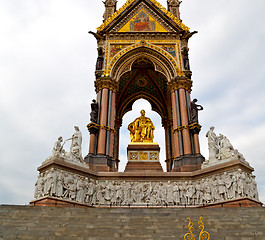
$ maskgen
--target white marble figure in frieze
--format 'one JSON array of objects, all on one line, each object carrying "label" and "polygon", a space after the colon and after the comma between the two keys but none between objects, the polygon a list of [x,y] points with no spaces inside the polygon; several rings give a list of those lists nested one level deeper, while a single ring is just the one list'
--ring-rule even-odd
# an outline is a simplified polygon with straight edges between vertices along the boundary
[{"label": "white marble figure in frieze", "polygon": [[228,198],[225,197],[227,196],[226,189],[225,180],[224,180],[226,176],[226,171],[223,175],[219,175],[217,178],[218,185],[218,189],[221,201],[223,201]]},{"label": "white marble figure in frieze", "polygon": [[174,182],[173,185],[172,190],[173,200],[173,204],[177,206],[181,205],[180,204],[180,198],[179,187],[178,183]]},{"label": "white marble figure in frieze", "polygon": [[208,204],[212,202],[212,188],[211,190],[210,182],[208,178],[204,179],[203,180],[204,190],[203,199],[203,203]]},{"label": "white marble figure in frieze", "polygon": [[227,174],[227,175],[224,180],[225,181],[225,185],[227,192],[227,199],[231,200],[231,199],[235,198],[235,189],[234,187],[235,185],[233,177],[231,173]]},{"label": "white marble figure in frieze", "polygon": [[211,201],[214,202],[220,201],[221,197],[219,191],[219,187],[218,183],[217,176],[212,176],[211,179],[212,194],[212,198]]},{"label": "white marble figure in frieze", "polygon": [[251,177],[250,186],[251,189],[252,187],[252,195],[251,197],[255,199],[259,199],[258,193],[257,184],[255,180],[255,176],[253,175],[249,176]]},{"label": "white marble figure in frieze", "polygon": [[186,182],[187,186],[186,197],[186,201],[187,205],[193,205],[194,203],[193,199],[194,200],[195,189],[193,184],[190,180],[189,182]]},{"label": "white marble figure in frieze", "polygon": [[149,203],[152,205],[157,205],[158,193],[159,189],[158,191],[158,183],[156,182],[150,182],[150,196]]},{"label": "white marble figure in frieze", "polygon": [[202,205],[202,194],[203,196],[201,181],[197,180],[195,183],[194,188],[195,186],[195,194],[196,192],[195,201],[195,205]]},{"label": "white marble figure in frieze", "polygon": [[58,174],[57,181],[56,196],[58,197],[62,197],[64,192],[64,172],[61,170]]},{"label": "white marble figure in frieze", "polygon": [[105,188],[105,184],[106,183],[102,182],[98,184],[97,192],[96,193],[96,197],[98,205],[103,205],[105,204],[104,193]]},{"label": "white marble figure in frieze", "polygon": [[76,189],[77,190],[76,197],[76,201],[82,203],[85,201],[86,191],[87,184],[88,180],[86,177],[82,176],[78,179]]},{"label": "white marble figure in frieze", "polygon": [[180,205],[184,206],[186,204],[185,189],[186,188],[185,183],[180,183],[179,186],[180,200]]},{"label": "white marble figure in frieze", "polygon": [[94,196],[95,190],[95,186],[94,179],[89,179],[89,181],[87,187],[86,195],[85,199],[85,203],[92,204],[93,194]]},{"label": "white marble figure in frieze", "polygon": [[40,198],[44,196],[44,183],[45,185],[44,178],[44,173],[40,173],[38,177],[38,179],[36,183],[35,184],[35,191],[34,196],[36,199]]},{"label": "white marble figure in frieze", "polygon": [[110,203],[110,201],[112,197],[112,192],[111,183],[108,181],[105,182],[104,197],[106,205],[109,205]]},{"label": "white marble figure in frieze", "polygon": [[238,169],[237,176],[236,174],[237,182],[237,197],[242,198],[240,197],[244,197],[245,189],[245,183],[244,185],[245,176],[241,169]]},{"label": "white marble figure in frieze", "polygon": [[56,192],[56,171],[55,173],[54,169],[50,169],[52,170],[48,170],[45,175],[44,180],[44,195],[47,196],[54,196]]},{"label": "white marble figure in frieze", "polygon": [[166,201],[167,205],[172,205],[174,204],[173,193],[173,185],[169,180],[166,187],[167,193],[167,197]]},{"label": "white marble figure in frieze", "polygon": [[70,183],[72,180],[72,175],[66,172],[65,172],[63,176],[63,198],[69,200],[70,200]]}]

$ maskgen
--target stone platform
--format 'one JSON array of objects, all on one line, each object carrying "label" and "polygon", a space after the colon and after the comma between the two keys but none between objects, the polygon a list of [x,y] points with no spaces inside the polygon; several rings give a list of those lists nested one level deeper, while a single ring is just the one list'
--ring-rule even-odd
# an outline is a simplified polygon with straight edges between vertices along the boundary
[{"label": "stone platform", "polygon": [[148,171],[159,172],[163,172],[163,170],[159,160],[160,147],[159,147],[158,143],[148,142],[144,143],[130,143],[127,148],[127,152],[128,160],[125,170],[125,172],[131,172]]},{"label": "stone platform", "polygon": [[49,206],[55,202],[61,203],[66,203],[67,205],[102,206],[144,207],[149,206],[157,207],[161,206],[182,207],[200,207],[204,206],[221,207],[229,203],[239,206],[249,205],[254,206],[260,206],[255,178],[252,174],[253,169],[248,165],[236,160],[193,172],[152,172],[148,171],[132,172],[93,172],[88,166],[72,164],[57,158],[53,158],[45,162],[38,169],[40,173],[35,189],[35,195],[36,201],[31,202],[34,205],[45,205]]},{"label": "stone platform", "polygon": [[5,206],[0,206],[0,239],[9,240],[18,239],[37,240],[57,240],[88,239],[92,240],[123,239],[131,240],[136,239],[183,240],[185,234],[189,232],[187,218],[190,218],[194,225],[194,229],[193,233],[196,240],[198,240],[200,232],[198,222],[201,216],[203,218],[204,230],[208,232],[211,240],[265,240],[265,208],[261,207],[255,208],[220,208],[216,209],[182,208],[168,208],[164,207],[156,208],[91,208],[69,207],[68,208],[56,207]]}]

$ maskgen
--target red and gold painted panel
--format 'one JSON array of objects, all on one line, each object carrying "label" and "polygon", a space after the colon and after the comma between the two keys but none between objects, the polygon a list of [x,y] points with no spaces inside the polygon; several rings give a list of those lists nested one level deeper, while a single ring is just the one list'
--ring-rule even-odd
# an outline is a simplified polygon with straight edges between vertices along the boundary
[{"label": "red and gold painted panel", "polygon": [[110,59],[111,59],[119,52],[123,49],[129,46],[128,44],[110,44],[110,52],[109,56],[110,54]]},{"label": "red and gold painted panel", "polygon": [[149,14],[143,9],[141,9],[138,13],[125,24],[118,32],[169,32],[160,24]]},{"label": "red and gold painted panel", "polygon": [[157,44],[155,45],[161,48],[170,54],[171,54],[175,59],[177,55],[176,44]]}]

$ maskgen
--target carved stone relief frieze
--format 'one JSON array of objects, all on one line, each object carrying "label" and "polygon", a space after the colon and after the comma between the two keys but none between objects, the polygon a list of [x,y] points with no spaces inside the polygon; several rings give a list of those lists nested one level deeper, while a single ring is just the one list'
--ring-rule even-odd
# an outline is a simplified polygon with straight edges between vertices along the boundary
[{"label": "carved stone relief frieze", "polygon": [[52,168],[40,174],[35,185],[35,192],[34,197],[37,199],[47,196],[69,201],[92,205],[117,206],[182,206],[199,206],[247,197],[259,201],[257,187],[254,175],[245,172],[240,169],[213,175],[209,177],[205,177],[194,181],[189,180],[159,181],[104,180],[97,180],[62,170]]}]

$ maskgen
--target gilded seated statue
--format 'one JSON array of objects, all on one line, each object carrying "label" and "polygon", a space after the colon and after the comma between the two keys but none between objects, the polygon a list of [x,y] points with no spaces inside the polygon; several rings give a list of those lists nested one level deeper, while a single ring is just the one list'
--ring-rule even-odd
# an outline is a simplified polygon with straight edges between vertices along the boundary
[{"label": "gilded seated statue", "polygon": [[137,118],[131,123],[128,125],[128,129],[130,132],[131,143],[132,142],[153,142],[153,136],[154,138],[153,131],[155,128],[152,122],[149,118],[145,117],[145,111],[143,110],[141,110],[141,116]]}]

